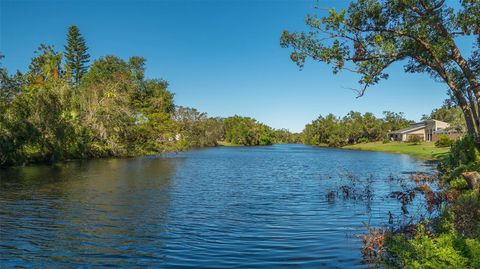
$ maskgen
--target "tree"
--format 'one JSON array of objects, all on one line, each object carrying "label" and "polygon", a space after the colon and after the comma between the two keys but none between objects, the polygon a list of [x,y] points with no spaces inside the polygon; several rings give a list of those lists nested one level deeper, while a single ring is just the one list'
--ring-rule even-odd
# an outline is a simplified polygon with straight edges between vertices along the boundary
[{"label": "tree", "polygon": [[383,129],[388,132],[397,130],[408,127],[408,126],[413,122],[406,119],[403,112],[398,113],[390,111],[384,111],[383,114],[384,115],[383,122]]},{"label": "tree", "polygon": [[[281,46],[294,48],[290,58],[302,68],[307,58],[332,64],[334,74],[342,70],[348,70],[360,75],[358,97],[362,96],[368,87],[388,78],[387,67],[396,62],[406,62],[405,67],[406,72],[428,74],[435,79],[446,84],[464,114],[468,133],[476,137],[480,143],[480,85],[479,81],[480,71],[480,0],[461,0],[458,7],[449,7],[450,2],[442,0],[358,0],[349,5],[347,10],[329,10],[329,15],[321,18],[315,15],[308,15],[306,21],[309,31],[305,33],[283,31],[281,39]],[[457,44],[460,38],[464,42],[472,42],[473,52],[467,57],[461,52]]]},{"label": "tree", "polygon": [[109,55],[95,60],[91,67],[82,80],[81,87],[78,98],[79,102],[78,107],[80,122],[86,130],[87,128],[90,137],[89,147],[93,156],[104,156],[127,155],[129,145],[127,142],[132,132],[135,119],[135,112],[132,107],[133,97],[137,90],[130,67],[124,60],[114,56]]},{"label": "tree", "polygon": [[197,109],[179,106],[176,110],[175,115],[175,119],[178,123],[180,127],[180,134],[182,142],[187,148],[211,146],[216,146],[218,141],[222,139],[224,132],[223,120],[219,118],[209,118],[206,113],[200,113]]},{"label": "tree", "polygon": [[86,73],[87,69],[87,64],[89,61],[90,56],[87,52],[88,48],[85,43],[84,37],[81,34],[78,27],[74,25],[69,27],[67,37],[67,45],[65,45],[65,56],[67,69],[69,73],[72,77],[75,84],[78,84],[82,76]]},{"label": "tree", "polygon": [[364,141],[378,141],[387,138],[388,132],[409,126],[411,122],[405,119],[403,113],[398,113],[387,111],[383,112],[384,118],[377,118],[373,113],[367,112],[362,115],[360,112],[350,111],[347,115],[341,118],[329,113],[326,117],[320,116],[309,124],[306,125],[302,135],[303,142],[306,144],[317,145],[325,145],[337,147],[349,144],[355,144]]},{"label": "tree", "polygon": [[31,63],[29,66],[29,71],[27,75],[28,79],[28,83],[32,86],[41,86],[45,85],[48,81],[53,80],[59,79],[62,75],[63,71],[61,67],[61,63],[63,55],[59,52],[55,51],[53,46],[49,45],[41,44],[37,50],[35,51],[36,57],[32,58]]},{"label": "tree", "polygon": [[264,124],[260,123],[256,120],[252,118],[246,117],[242,117],[235,115],[235,116],[226,118],[224,121],[225,135],[225,140],[228,142],[239,145],[251,146],[264,145],[271,145],[274,141],[274,134],[272,129],[268,126]]},{"label": "tree", "polygon": [[450,107],[444,104],[442,107],[433,110],[430,115],[423,115],[421,120],[428,120],[433,119],[442,121],[446,122],[450,124],[450,128],[456,130],[460,132],[465,132],[465,123],[464,116],[461,109],[457,106]]}]

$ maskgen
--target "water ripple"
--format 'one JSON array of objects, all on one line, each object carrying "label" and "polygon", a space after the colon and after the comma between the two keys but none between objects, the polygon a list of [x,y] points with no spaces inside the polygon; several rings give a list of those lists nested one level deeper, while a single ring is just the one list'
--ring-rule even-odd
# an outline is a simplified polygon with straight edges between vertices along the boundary
[{"label": "water ripple", "polygon": [[[400,203],[387,194],[400,188],[400,183],[391,179],[392,175],[407,178],[412,171],[429,171],[432,167],[420,161],[401,155],[316,148],[299,145],[278,145],[270,147],[246,148],[217,148],[135,159],[94,160],[86,162],[73,162],[52,167],[37,166],[0,170],[0,261],[3,268],[18,267],[67,268],[83,266],[125,268],[151,267],[164,268],[363,268],[358,234],[366,231],[363,222],[382,226],[387,220],[387,212],[400,212]],[[355,200],[342,197],[340,187],[350,182],[353,174],[359,193],[371,179],[371,197],[360,196]],[[335,199],[326,199],[329,191],[336,191]]]}]

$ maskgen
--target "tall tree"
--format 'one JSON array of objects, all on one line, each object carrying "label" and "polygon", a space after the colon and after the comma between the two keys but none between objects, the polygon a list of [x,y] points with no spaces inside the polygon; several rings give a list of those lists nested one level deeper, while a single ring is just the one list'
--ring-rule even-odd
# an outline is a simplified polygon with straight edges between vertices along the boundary
[{"label": "tall tree", "polygon": [[75,83],[78,84],[81,78],[86,72],[88,67],[87,65],[89,61],[90,56],[87,51],[88,47],[86,46],[84,38],[81,34],[78,27],[74,25],[69,27],[67,37],[67,45],[65,45],[65,55],[67,70],[71,75]]},{"label": "tall tree", "polygon": [[[294,48],[290,58],[301,67],[307,58],[333,65],[333,73],[343,70],[350,70],[360,75],[358,96],[362,96],[368,87],[377,84],[383,79],[388,79],[388,74],[384,71],[393,63],[406,61],[405,71],[415,73],[426,73],[435,79],[445,83],[461,109],[464,115],[468,132],[480,140],[480,63],[480,0],[461,0],[459,5],[453,6],[452,1],[438,0],[356,0],[350,4],[347,10],[336,11],[331,8],[328,15],[320,18],[315,15],[307,16],[306,23],[310,29],[304,33],[284,31],[281,38],[281,46]],[[461,38],[462,43],[471,43],[472,53],[465,54],[458,47]]]}]

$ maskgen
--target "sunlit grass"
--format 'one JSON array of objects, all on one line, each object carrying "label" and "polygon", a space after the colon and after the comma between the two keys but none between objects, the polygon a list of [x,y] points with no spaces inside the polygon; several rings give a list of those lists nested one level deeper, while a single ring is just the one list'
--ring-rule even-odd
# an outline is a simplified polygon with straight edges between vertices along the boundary
[{"label": "sunlit grass", "polygon": [[423,142],[419,144],[415,144],[402,142],[391,142],[387,143],[379,142],[372,142],[368,143],[364,143],[346,146],[342,148],[349,149],[375,151],[393,153],[403,154],[407,154],[418,158],[432,160],[436,159],[440,159],[445,156],[449,152],[450,148],[449,147],[439,148],[434,145],[434,142]]},{"label": "sunlit grass", "polygon": [[237,144],[227,142],[225,141],[217,141],[217,143],[220,147],[221,146],[231,147],[242,146]]}]

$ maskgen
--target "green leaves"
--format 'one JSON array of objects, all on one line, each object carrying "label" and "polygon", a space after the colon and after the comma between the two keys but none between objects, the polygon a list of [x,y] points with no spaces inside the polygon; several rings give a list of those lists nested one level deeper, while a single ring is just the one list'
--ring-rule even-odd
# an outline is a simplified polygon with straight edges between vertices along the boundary
[{"label": "green leaves", "polygon": [[[358,0],[351,2],[347,10],[338,11],[331,9],[321,17],[314,15],[307,15],[306,22],[309,31],[292,33],[288,31],[283,31],[280,43],[282,47],[293,49],[290,58],[302,69],[307,58],[331,65],[334,74],[344,70],[352,72],[359,77],[360,89],[355,90],[361,97],[368,88],[388,78],[387,68],[394,62],[409,60],[405,66],[406,72],[425,73],[437,80],[446,84],[465,115],[467,131],[476,137],[480,137],[480,84],[479,80],[480,68],[480,46],[478,40],[464,38],[460,41],[459,37],[480,33],[480,0],[462,0],[460,8],[448,7],[449,2],[441,0]],[[469,57],[463,56],[456,43],[460,42],[472,42],[474,50]]]},{"label": "green leaves", "polygon": [[335,147],[358,143],[362,140],[373,141],[378,141],[386,138],[388,132],[408,126],[409,122],[404,118],[403,113],[384,112],[385,117],[382,119],[377,118],[371,113],[362,114],[358,112],[350,111],[345,117],[341,118],[337,117],[330,113],[326,117],[320,116],[311,123],[306,125],[302,134],[304,143],[314,145],[326,145]]},{"label": "green leaves", "polygon": [[254,119],[246,117],[235,116],[224,119],[225,137],[225,141],[233,144],[240,145],[250,146],[265,145],[271,145],[274,141],[274,137],[273,130],[269,127],[263,124],[259,123]]},{"label": "green leaves", "polygon": [[82,77],[87,71],[88,67],[87,65],[89,61],[90,56],[87,51],[88,51],[88,47],[87,47],[83,36],[82,36],[78,27],[74,25],[69,27],[67,37],[67,45],[65,45],[65,52],[66,68],[71,76],[73,77],[74,83],[78,85]]}]

